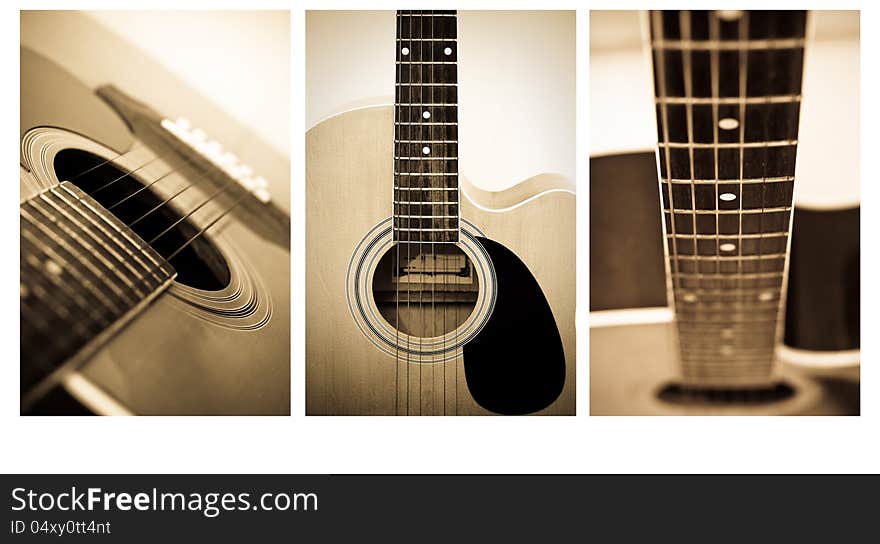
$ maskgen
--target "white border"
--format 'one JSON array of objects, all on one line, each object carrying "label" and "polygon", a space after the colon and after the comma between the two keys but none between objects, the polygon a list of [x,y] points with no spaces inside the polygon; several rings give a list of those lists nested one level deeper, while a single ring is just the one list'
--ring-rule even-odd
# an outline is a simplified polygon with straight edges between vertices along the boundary
[{"label": "white border", "polygon": [[[304,119],[304,7],[350,9],[401,7],[399,2],[327,1],[319,2],[216,0],[211,9],[254,8],[291,9],[292,84],[292,302],[292,417],[171,418],[23,418],[18,416],[18,369],[11,346],[18,344],[17,298],[13,295],[14,255],[0,271],[3,320],[0,335],[9,353],[0,373],[0,434],[6,447],[0,449],[0,470],[15,472],[280,473],[419,472],[876,472],[880,466],[876,334],[863,334],[862,416],[857,418],[779,418],[589,417],[588,326],[588,190],[581,190],[578,200],[578,417],[539,418],[331,418],[302,416],[304,409]],[[2,63],[9,80],[3,88],[4,164],[9,175],[3,189],[7,208],[0,216],[3,249],[17,248],[17,224],[12,204],[17,201],[13,170],[18,149],[19,95],[15,79],[18,69],[18,7],[71,9],[70,3],[57,1],[6,2],[0,20]],[[589,138],[588,123],[588,8],[629,9],[648,7],[646,2],[504,0],[469,2],[469,9],[574,9],[578,10],[578,148],[577,185],[587,188]],[[862,9],[862,97],[879,96],[876,62],[880,32],[880,8],[867,1],[818,2],[805,0],[796,5],[776,1],[719,2],[717,7],[738,9],[784,7]],[[206,4],[192,0],[82,0],[81,8],[199,9]],[[863,105],[862,161],[877,154],[878,101],[865,99]],[[878,231],[877,183],[863,183],[863,239],[870,242]],[[865,330],[873,333],[878,297],[873,282],[866,282],[862,292]],[[650,8],[702,6],[695,1],[655,0]],[[412,1],[411,8],[460,7],[452,3]],[[861,264],[874,277],[874,252],[866,251]]]}]

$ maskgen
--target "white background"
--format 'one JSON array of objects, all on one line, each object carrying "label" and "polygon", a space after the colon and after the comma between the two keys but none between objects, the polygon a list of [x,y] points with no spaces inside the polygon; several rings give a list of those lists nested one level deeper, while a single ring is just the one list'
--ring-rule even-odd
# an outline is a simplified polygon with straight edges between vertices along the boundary
[{"label": "white background", "polygon": [[[576,82],[575,11],[471,11],[459,12],[457,24],[458,48],[468,60],[458,64],[459,168],[471,183],[484,190],[501,191],[539,174],[551,173],[561,174],[574,185],[575,177],[575,118]],[[393,11],[313,11],[306,15],[306,121],[308,129],[328,117],[356,107],[393,103],[395,57],[388,52],[395,37],[395,15]]]},{"label": "white background", "polygon": [[[578,229],[578,417],[549,418],[324,418],[303,416],[304,396],[303,296],[304,284],[303,163],[304,137],[304,8],[364,9],[366,2],[271,2],[214,0],[210,9],[267,7],[291,9],[291,141],[293,244],[292,417],[267,418],[26,418],[18,416],[18,299],[15,293],[18,227],[13,205],[18,201],[15,165],[18,146],[18,8],[70,8],[70,2],[6,2],[0,18],[0,51],[6,76],[2,104],[4,165],[9,181],[3,185],[5,208],[0,215],[1,247],[8,251],[0,272],[0,305],[3,309],[2,345],[8,349],[0,373],[0,470],[14,472],[196,472],[317,473],[390,472],[875,472],[880,468],[877,348],[875,309],[874,235],[878,232],[877,191],[872,169],[862,187],[863,203],[863,329],[862,416],[847,418],[706,418],[588,417],[589,393],[587,308],[588,304],[588,195],[589,105],[588,26],[588,8],[681,8],[697,2],[640,2],[538,1],[468,2],[471,9],[578,9],[577,64],[578,100],[577,139]],[[880,16],[874,2],[748,2],[717,2],[716,8],[737,9],[787,7],[815,9],[862,9],[862,97],[880,97],[876,72]],[[862,102],[862,159],[877,155],[878,101],[867,99]],[[156,9],[199,8],[203,3],[183,0],[146,2],[126,1],[126,6]],[[124,2],[83,1],[76,7],[119,9]],[[407,8],[456,8],[451,2],[413,2]],[[401,7],[400,3],[372,2],[371,7],[386,9]]]}]

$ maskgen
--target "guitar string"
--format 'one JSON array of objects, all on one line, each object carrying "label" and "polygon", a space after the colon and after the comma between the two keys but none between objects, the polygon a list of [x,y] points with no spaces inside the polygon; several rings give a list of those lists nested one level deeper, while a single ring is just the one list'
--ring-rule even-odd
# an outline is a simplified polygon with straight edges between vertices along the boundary
[{"label": "guitar string", "polygon": [[[164,179],[183,170],[186,166],[194,166],[197,171],[199,169],[194,162],[200,157],[194,153],[188,157],[183,157],[179,166],[172,166],[168,171],[151,181],[147,182],[141,187],[112,205],[105,207],[108,211],[112,210],[137,195],[149,189]],[[175,152],[171,152],[157,157],[162,159],[175,156]],[[141,168],[139,167],[134,170],[130,171],[128,175]],[[140,181],[144,182],[147,180],[138,180],[132,177],[135,182]],[[153,160],[148,160],[147,163],[153,162]],[[92,191],[92,195],[98,191]]]},{"label": "guitar string", "polygon": [[[765,105],[761,116],[762,122],[762,134],[764,141],[764,145],[762,149],[763,160],[762,177],[763,181],[767,179],[767,170],[769,159],[769,150],[768,143],[770,139],[768,118],[769,114],[769,107]],[[767,190],[766,181],[761,183],[761,215],[759,219],[759,237],[757,241],[758,260],[756,262],[756,266],[759,273],[762,269],[761,262],[761,255],[763,254],[764,228],[764,221],[765,199]],[[771,349],[768,355],[768,377],[773,374],[773,350]],[[778,36],[777,18],[771,16],[770,21],[772,26],[771,35]],[[763,89],[761,89],[764,96],[769,96],[770,91],[767,87],[767,77],[761,81]],[[772,62],[769,55],[774,54],[772,50],[768,50],[765,69],[769,70],[770,66]],[[776,323],[773,323],[774,330]]]},{"label": "guitar string", "polygon": [[[446,385],[447,375],[446,346],[445,309],[445,296],[447,277],[449,272],[444,252],[440,254],[443,260],[441,264],[442,282],[440,292],[440,307],[444,317],[440,333],[442,337],[442,356],[439,363],[432,365],[432,371],[437,364],[442,364],[442,377],[443,381],[442,394],[442,415],[447,415],[447,389]],[[436,270],[437,264],[437,257],[435,252],[434,259],[434,273],[432,287],[432,305],[436,298],[436,292],[435,285],[438,278]],[[437,326],[439,321],[439,315],[432,307],[432,316],[434,323],[432,338],[437,336]],[[433,70],[437,42],[431,40],[430,45],[430,54],[431,66]],[[434,90],[431,86],[431,97],[428,103],[446,103],[446,94],[438,90],[441,98],[440,102],[436,102],[433,94]],[[444,157],[449,156],[448,144],[442,143],[440,148]],[[439,32],[436,36],[441,39],[445,38],[444,26],[440,23]],[[446,110],[442,105],[439,110],[443,112],[442,121],[448,122]],[[443,141],[450,141],[449,135],[446,133],[447,129],[443,129]],[[450,215],[450,205],[442,206],[446,211],[445,215]],[[448,198],[447,191],[441,191],[445,196],[444,201]],[[435,37],[433,30],[433,17],[432,20],[432,38]],[[444,220],[444,224],[448,225],[448,221]],[[433,383],[437,384],[432,375]]]},{"label": "guitar string", "polygon": [[[243,194],[234,203],[201,228],[197,233],[188,239],[162,262],[146,270],[136,282],[147,286],[148,290],[152,291],[148,277],[162,269],[164,262],[170,262],[177,254],[203,235],[242,202],[247,195]],[[46,381],[51,379],[54,374],[66,366],[53,367],[43,361],[36,361],[42,370],[47,373],[29,388],[29,392],[37,391]],[[43,340],[48,341],[58,347],[67,349],[68,341],[62,343],[59,335],[54,334],[57,330],[43,326],[42,328],[47,332],[43,336]],[[26,304],[21,304],[20,308],[32,315],[30,322],[39,328],[39,321],[43,319],[40,312],[31,310]],[[80,340],[89,341],[93,336],[80,333],[78,335]],[[55,308],[57,304],[57,299],[50,304],[44,303],[48,308]],[[111,323],[116,321],[119,317],[112,317],[105,320]],[[88,251],[83,245],[83,250]]]},{"label": "guitar string", "polygon": [[[244,193],[234,201],[232,205],[228,207],[191,237],[173,251],[166,257],[162,256],[165,262],[169,262],[184,249],[206,233],[208,229],[212,227],[241,203],[249,194]],[[190,217],[219,195],[229,190],[233,184],[228,183],[193,209],[178,219],[173,225],[148,242],[149,246],[172,230],[172,228]],[[151,268],[146,268],[136,280],[136,285],[150,285],[148,278],[160,270],[163,262]],[[133,254],[114,265],[111,269],[121,270],[120,265],[130,265],[142,256],[138,254]],[[85,254],[96,251],[95,247],[90,249],[80,241],[79,245],[83,246],[83,251],[77,251]],[[186,186],[183,190],[198,184],[194,182]],[[130,227],[133,223],[125,225]],[[166,203],[171,200],[167,198]],[[144,217],[143,215],[138,221]]]},{"label": "guitar string", "polygon": [[[400,260],[400,246],[402,242],[400,218],[394,216],[392,222],[393,232],[397,233],[395,247],[394,267],[390,278],[394,283],[395,291],[395,415],[400,415],[399,397],[401,393],[400,382],[400,282],[403,278]],[[395,118],[395,137],[393,156],[394,171],[398,173],[403,172],[400,168],[399,154],[401,135],[400,115],[402,110],[402,86],[396,86],[395,91],[396,98],[394,114]],[[396,39],[395,44],[397,61],[395,69],[396,75],[396,84],[400,85],[402,72],[401,63],[403,59],[402,50],[402,19],[399,11],[396,16]],[[402,202],[403,191],[392,188],[392,201]],[[394,187],[402,187],[404,176],[396,175]],[[403,208],[398,204],[392,204],[392,211],[396,206],[398,211]],[[402,215],[398,213],[393,215]]]},{"label": "guitar string", "polygon": [[[412,345],[411,329],[407,334],[406,368],[407,382],[407,415],[410,415],[411,379],[410,373],[411,369],[411,365],[409,349]],[[406,268],[410,267],[411,262],[412,230],[411,231],[412,223],[412,206],[409,204],[406,221],[407,225],[406,258]],[[406,274],[406,290],[407,296],[406,311],[406,315],[408,319],[412,317],[411,308],[411,287],[410,283],[412,280],[411,274]],[[413,18],[411,15],[408,19],[409,54],[413,55],[413,27],[412,22]],[[412,104],[412,95],[413,91],[412,78],[412,64],[407,64],[409,87],[409,104]],[[413,125],[407,125],[411,128],[407,129],[411,134]],[[402,164],[409,166],[409,163],[402,161]],[[411,112],[411,105],[408,107]],[[413,176],[406,176],[409,178]]]},{"label": "guitar string", "polygon": [[[167,172],[150,181],[137,179],[134,174],[149,166],[174,154],[169,153],[162,155],[155,155],[137,166],[129,169],[123,174],[98,188],[89,192],[92,197],[97,193],[124,179],[129,179],[145,185],[113,204],[104,208],[108,211],[112,210],[138,194],[152,187],[157,183],[180,171],[186,166],[193,164],[194,158],[185,158],[180,166],[170,168]],[[124,153],[120,153],[69,178],[64,181],[72,182],[101,167],[114,163],[119,159],[126,156],[131,156],[143,150],[152,151],[147,146],[138,146]],[[185,191],[202,183],[194,182],[187,185],[135,220],[125,225],[131,227],[143,220],[166,205]],[[207,201],[198,206],[185,216],[180,218],[173,226],[177,225],[197,211],[207,203]],[[230,189],[232,185],[227,182],[224,188],[212,195],[211,200]],[[148,242],[150,245],[161,236],[161,235]],[[175,253],[176,254],[183,248],[179,248]]]},{"label": "guitar string", "polygon": [[[715,208],[715,240],[716,252],[715,273],[718,278],[722,274],[721,266],[720,245],[721,247],[719,202],[720,198],[719,183],[719,134],[718,130],[720,112],[717,101],[720,94],[720,64],[719,51],[716,47],[711,49],[710,56],[710,68],[712,105],[713,144],[714,142],[713,157],[714,188]],[[710,41],[715,43],[720,39],[719,34],[720,29],[718,17],[716,11],[709,11],[708,16]],[[738,198],[742,198],[741,193]]]},{"label": "guitar string", "polygon": [[740,100],[739,109],[741,123],[740,128],[739,140],[741,145],[738,151],[739,157],[739,188],[738,217],[738,235],[737,250],[738,254],[737,267],[738,307],[741,308],[745,302],[742,290],[743,270],[742,250],[743,240],[743,200],[744,158],[745,153],[742,145],[745,141],[746,119],[746,107],[747,87],[748,53],[745,47],[745,43],[748,38],[748,11],[743,11],[737,22],[737,28],[740,45],[738,56],[738,63],[739,87],[738,92]]},{"label": "guitar string", "polygon": [[[422,352],[422,337],[424,333],[425,318],[423,301],[424,283],[419,283],[416,287],[419,299],[417,310],[417,314],[421,323],[417,334],[418,350],[416,357],[418,371],[419,415],[422,415],[425,403],[424,396]],[[424,205],[419,205],[420,210],[417,221],[419,231],[417,261],[425,258],[423,249]],[[425,187],[426,168],[430,171],[430,161],[417,161],[420,180],[417,184],[421,187]],[[418,17],[418,40],[419,57],[422,58],[423,51],[424,23],[425,17]],[[422,111],[424,100],[425,86],[421,86],[418,103],[418,110]],[[424,74],[423,65],[417,65],[418,81],[424,83]],[[424,141],[425,120],[421,119],[419,126],[420,141]],[[433,213],[433,205],[429,205],[429,213]],[[413,71],[413,64],[410,64],[410,70]]]},{"label": "guitar string", "polygon": [[[431,251],[431,269],[432,273],[429,279],[431,283],[431,310],[429,314],[430,320],[431,333],[427,334],[427,328],[422,332],[430,338],[434,338],[435,313],[434,315],[435,305],[436,257],[436,240],[432,240],[429,244]],[[435,365],[431,364],[430,369],[431,389],[431,415],[436,415],[436,396]],[[434,16],[428,17],[430,38],[434,38]],[[428,64],[430,83],[434,84],[434,71],[433,64]],[[429,89],[429,97],[427,103],[433,103],[433,85]],[[429,46],[429,62],[433,61],[433,46]],[[425,43],[424,40],[421,44],[422,55],[420,59],[424,59],[424,51]],[[433,143],[429,144],[431,156],[435,150]],[[445,144],[440,144],[441,150]],[[433,188],[433,180],[431,180],[431,185]],[[428,13],[433,15],[433,10]],[[424,111],[428,111],[427,105]],[[424,64],[421,69],[424,71]],[[430,130],[429,128],[429,140],[430,138]],[[428,161],[433,165],[433,161]],[[430,237],[434,238],[433,233]],[[431,44],[434,42],[426,42]]]},{"label": "guitar string", "polygon": [[[458,388],[459,384],[459,366],[463,364],[463,346],[459,348],[459,326],[461,322],[459,318],[460,304],[455,304],[454,325],[455,329],[454,338],[454,349],[459,350],[453,354],[454,382],[454,393],[453,397],[454,405],[453,413],[457,416],[459,408]],[[456,173],[454,177],[455,189],[455,202],[457,235],[461,244],[461,193],[458,163],[456,159]],[[460,147],[459,140],[458,117],[458,105],[453,107],[455,112],[456,157],[460,156],[458,152]],[[459,53],[458,41],[450,46],[455,48],[456,62],[456,73],[455,102],[457,105],[459,98],[459,92],[457,72],[457,61]],[[457,10],[451,21],[454,26],[452,36],[457,38]],[[464,262],[467,267],[471,264],[465,254]]]},{"label": "guitar string", "polygon": [[[685,117],[688,146],[688,167],[690,182],[691,218],[691,231],[694,235],[692,239],[693,255],[700,255],[700,249],[697,236],[697,211],[696,190],[694,181],[693,116],[693,108],[691,103],[693,79],[692,59],[690,50],[685,50],[681,52],[682,58],[682,79],[685,97]],[[690,41],[691,34],[690,19],[690,12],[686,10],[680,10],[678,14],[679,32],[679,38],[685,41]],[[703,279],[699,263],[695,262],[693,271],[696,275],[696,281],[698,286],[702,285]]]},{"label": "guitar string", "polygon": [[[664,145],[662,149],[658,149],[658,159],[665,163],[666,177],[666,188],[670,213],[671,247],[667,238],[667,253],[671,249],[670,264],[673,291],[672,302],[673,308],[678,317],[680,317],[676,296],[682,292],[682,279],[679,273],[679,263],[678,259],[675,206],[671,180],[672,176],[672,167],[670,149],[668,145]],[[668,109],[666,88],[667,84],[665,65],[665,51],[656,47],[652,49],[657,72],[655,79],[655,89],[660,98],[661,125],[663,142],[669,143]],[[650,15],[654,34],[662,43],[665,39],[662,22],[662,11],[652,11]],[[683,328],[680,320],[677,327],[680,334]],[[682,366],[681,370],[683,374],[687,371]]]}]

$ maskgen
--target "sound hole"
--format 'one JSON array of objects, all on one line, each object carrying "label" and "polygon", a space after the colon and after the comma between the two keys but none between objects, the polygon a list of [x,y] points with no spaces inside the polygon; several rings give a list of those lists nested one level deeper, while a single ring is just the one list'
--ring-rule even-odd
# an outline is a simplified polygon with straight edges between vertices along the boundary
[{"label": "sound hole", "polygon": [[[199,229],[187,220],[178,222],[182,217],[172,205],[162,203],[166,200],[147,188],[137,179],[99,156],[77,149],[61,150],[55,157],[53,166],[59,181],[69,181],[88,194],[127,225],[144,240],[150,242],[168,228],[173,227],[153,243],[152,247],[164,257],[169,256],[197,234]],[[227,286],[230,280],[230,271],[224,258],[207,237],[201,236],[171,259],[170,263],[178,273],[177,281],[188,286],[205,290],[220,290]]]},{"label": "sound hole", "polygon": [[373,295],[381,315],[392,327],[408,335],[423,338],[439,337],[455,330],[465,322],[474,310],[479,292],[479,281],[473,265],[465,253],[455,244],[419,244],[399,243],[391,247],[380,259],[373,278]]}]

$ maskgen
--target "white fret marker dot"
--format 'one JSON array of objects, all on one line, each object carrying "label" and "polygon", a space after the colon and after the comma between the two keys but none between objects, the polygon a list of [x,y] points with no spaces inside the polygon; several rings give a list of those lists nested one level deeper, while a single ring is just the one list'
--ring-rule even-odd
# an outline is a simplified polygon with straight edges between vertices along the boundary
[{"label": "white fret marker dot", "polygon": [[422,153],[426,155],[430,154],[431,150],[430,147],[426,146],[425,145],[422,149]]},{"label": "white fret marker dot", "polygon": [[726,252],[731,252],[736,250],[736,248],[735,244],[731,243],[725,243],[720,245],[720,250]]},{"label": "white fret marker dot", "polygon": [[431,115],[429,111],[424,111],[422,115],[422,116],[424,119],[428,119],[432,116]]},{"label": "white fret marker dot", "polygon": [[771,291],[766,291],[761,293],[758,297],[760,301],[769,301],[773,299],[774,295]]},{"label": "white fret marker dot", "polygon": [[725,339],[731,339],[734,337],[734,333],[732,329],[723,329],[721,332],[721,337]]},{"label": "white fret marker dot", "polygon": [[58,264],[51,260],[46,260],[44,264],[46,271],[55,276],[59,276],[62,272],[62,268]]},{"label": "white fret marker dot", "polygon": [[448,56],[452,54],[452,50],[450,47],[446,47],[444,50],[444,54]]},{"label": "white fret marker dot", "polygon": [[733,349],[731,346],[725,345],[720,347],[720,351],[721,355],[725,356],[729,356],[733,354]]},{"label": "white fret marker dot", "polygon": [[697,296],[691,293],[688,293],[684,295],[683,299],[685,302],[692,303],[697,301]]},{"label": "white fret marker dot", "polygon": [[727,130],[733,130],[739,127],[739,120],[732,118],[724,118],[719,121],[718,125],[720,129]]},{"label": "white fret marker dot", "polygon": [[401,50],[402,55],[406,56],[407,55],[408,55],[410,51],[409,48],[405,47],[404,46]]},{"label": "white fret marker dot", "polygon": [[727,192],[729,193],[724,193],[719,196],[720,199],[727,202],[735,200],[737,198],[735,194],[731,193]]},{"label": "white fret marker dot", "polygon": [[743,12],[740,10],[718,10],[717,13],[718,18],[724,21],[734,21],[740,18]]},{"label": "white fret marker dot", "polygon": [[24,298],[28,297],[29,293],[29,290],[25,284],[21,283],[20,284],[20,298]]}]

